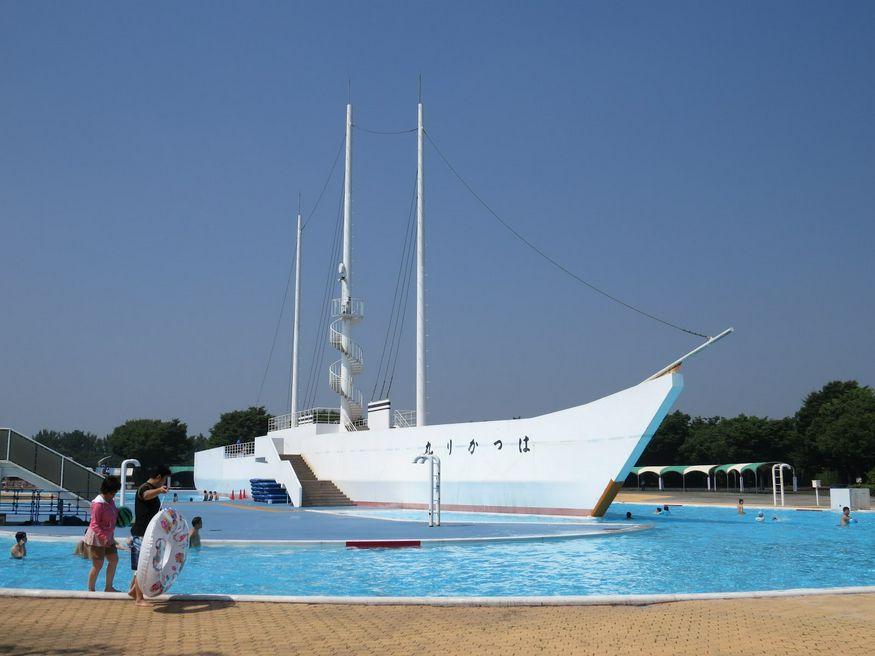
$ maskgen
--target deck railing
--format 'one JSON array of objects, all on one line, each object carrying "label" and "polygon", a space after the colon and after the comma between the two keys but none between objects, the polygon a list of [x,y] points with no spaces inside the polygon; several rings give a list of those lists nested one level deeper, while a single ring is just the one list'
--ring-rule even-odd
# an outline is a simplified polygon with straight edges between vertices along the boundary
[{"label": "deck railing", "polygon": [[227,445],[224,448],[224,458],[233,458],[253,456],[255,452],[255,441],[243,442]]},{"label": "deck railing", "polygon": [[[320,407],[300,411],[297,413],[297,425],[316,424],[336,424],[340,423],[340,411],[336,408],[324,408]],[[289,414],[275,416],[269,418],[268,427],[268,432],[272,432],[287,429],[296,425],[293,421],[293,416],[290,412]]]}]

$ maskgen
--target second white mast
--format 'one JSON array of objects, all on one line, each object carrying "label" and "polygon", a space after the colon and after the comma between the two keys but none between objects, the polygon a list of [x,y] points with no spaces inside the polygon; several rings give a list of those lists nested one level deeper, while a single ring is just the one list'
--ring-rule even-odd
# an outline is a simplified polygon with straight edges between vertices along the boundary
[{"label": "second white mast", "polygon": [[417,220],[417,266],[416,347],[416,420],[417,426],[426,426],[426,333],[425,310],[425,258],[423,152],[424,131],[423,106],[421,99],[418,105],[418,138],[416,204]]},{"label": "second white mast", "polygon": [[298,420],[298,405],[297,401],[298,389],[298,367],[300,312],[301,266],[301,254],[302,220],[300,208],[300,196],[297,217],[295,270],[295,289],[292,358],[292,374],[290,408],[291,426],[297,426]]}]

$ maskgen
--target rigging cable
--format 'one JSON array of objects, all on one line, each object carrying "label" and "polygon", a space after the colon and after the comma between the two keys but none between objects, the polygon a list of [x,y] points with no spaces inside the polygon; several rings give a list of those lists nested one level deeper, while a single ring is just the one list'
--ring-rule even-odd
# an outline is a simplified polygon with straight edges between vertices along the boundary
[{"label": "rigging cable", "polygon": [[601,295],[633,311],[653,320],[675,329],[692,335],[709,339],[708,335],[689,329],[680,326],[655,316],[628,303],[606,292],[585,280],[548,255],[523,236],[503,219],[479,196],[462,176],[455,169],[435,143],[426,130],[425,136],[450,170],[479,203],[497,220],[520,241],[555,267],[575,280]]},{"label": "rigging cable", "polygon": [[[389,364],[393,359],[393,352],[398,346],[397,342],[400,341],[400,336],[396,339],[401,304],[400,299],[404,293],[409,293],[409,281],[406,287],[406,292],[399,291],[404,287],[403,280],[409,279],[411,270],[408,262],[410,258],[409,253],[412,248],[415,222],[413,219],[415,206],[416,182],[416,177],[414,177],[414,185],[410,208],[408,213],[407,226],[402,247],[402,253],[397,274],[392,306],[383,345],[371,398],[371,402],[376,399],[378,381],[382,380],[380,390],[380,399],[384,398],[387,393],[385,389],[387,380],[389,376]],[[387,345],[390,345],[388,358],[386,358]],[[387,371],[382,375],[384,363]],[[390,342],[390,332],[393,336]]]},{"label": "rigging cable", "polygon": [[337,217],[324,287],[319,321],[315,325],[314,343],[318,345],[313,351],[305,394],[305,407],[313,407],[318,391],[317,387],[318,367],[323,361],[327,339],[320,339],[320,333],[327,332],[329,321],[331,290],[332,286],[336,280],[336,263],[339,257],[343,209],[343,194],[341,189]]},{"label": "rigging cable", "polygon": [[417,128],[395,131],[381,131],[369,129],[360,126],[356,124],[353,124],[353,127],[358,130],[372,134],[379,135],[396,135],[412,133],[417,131]]},{"label": "rigging cable", "polygon": [[256,401],[255,406],[259,405],[261,397],[272,359],[276,344],[279,330],[283,316],[294,265],[294,260],[293,258],[288,274],[284,293],[280,311],[276,324],[273,339],[265,368],[259,389]]},{"label": "rigging cable", "polygon": [[[295,260],[293,257],[290,265],[285,288],[273,338],[262,379],[257,396],[255,405],[258,406],[260,401],[263,390],[270,367],[278,336],[279,329],[282,322],[293,270],[294,270]],[[345,136],[341,141],[338,151],[325,182],[314,206],[308,215],[308,217],[302,225],[302,231],[312,218],[318,208],[324,193],[334,174],[339,156],[342,151],[345,139]],[[291,394],[291,370],[290,368],[289,385],[289,398]]]}]

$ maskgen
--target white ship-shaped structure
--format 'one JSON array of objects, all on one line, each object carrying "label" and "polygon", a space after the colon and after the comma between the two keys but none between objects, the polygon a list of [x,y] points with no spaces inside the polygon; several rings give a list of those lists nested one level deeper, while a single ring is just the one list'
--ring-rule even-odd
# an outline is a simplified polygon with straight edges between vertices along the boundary
[{"label": "white ship-shaped structure", "polygon": [[350,501],[358,505],[422,508],[428,505],[435,482],[415,460],[440,459],[439,499],[444,510],[488,511],[602,516],[683,388],[683,379],[678,370],[686,359],[732,331],[728,329],[635,386],[585,404],[531,418],[436,425],[426,425],[423,164],[423,106],[418,105],[417,264],[416,412],[414,421],[392,413],[389,399],[368,403],[366,418],[362,396],[352,383],[363,367],[362,349],[351,338],[352,328],[363,316],[363,301],[352,296],[350,217],[352,106],[347,104],[342,261],[339,266],[340,298],[333,301],[334,322],[329,329],[329,341],[342,357],[330,367],[329,383],[341,399],[338,409],[297,410],[297,366],[301,220],[299,215],[291,412],[271,419],[268,434],[250,443],[200,451],[195,456],[195,483],[198,489],[217,490],[224,494],[250,489],[250,479],[272,479],[285,488],[294,506],[320,505],[319,488],[335,487]]}]

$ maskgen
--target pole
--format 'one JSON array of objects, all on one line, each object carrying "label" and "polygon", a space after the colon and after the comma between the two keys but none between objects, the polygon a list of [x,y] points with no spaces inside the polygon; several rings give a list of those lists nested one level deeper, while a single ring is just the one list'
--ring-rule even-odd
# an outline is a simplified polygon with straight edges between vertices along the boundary
[{"label": "pole", "polygon": [[429,484],[430,488],[429,503],[429,527],[434,527],[434,457],[429,457]]},{"label": "pole", "polygon": [[417,344],[416,365],[416,412],[417,426],[426,426],[426,351],[425,298],[425,251],[424,218],[423,139],[424,134],[423,115],[423,105],[420,98],[418,105],[418,130],[417,179],[416,200],[417,222],[417,279],[416,340]]},{"label": "pole", "polygon": [[292,359],[292,376],[290,405],[291,425],[296,428],[298,421],[298,409],[297,405],[298,385],[299,330],[300,316],[301,263],[302,218],[300,208],[300,194],[299,196],[296,236],[295,281],[294,317],[293,332]]},{"label": "pole", "polygon": [[[347,315],[351,309],[351,182],[352,148],[352,106],[349,102],[347,106],[344,187],[343,220],[343,250],[341,268],[341,315]],[[347,354],[349,347],[351,324],[348,318],[344,316],[341,322],[342,333],[341,374],[341,389],[345,392],[341,396],[341,421],[344,426],[351,424],[349,399],[352,393],[352,377],[351,366]]]}]

